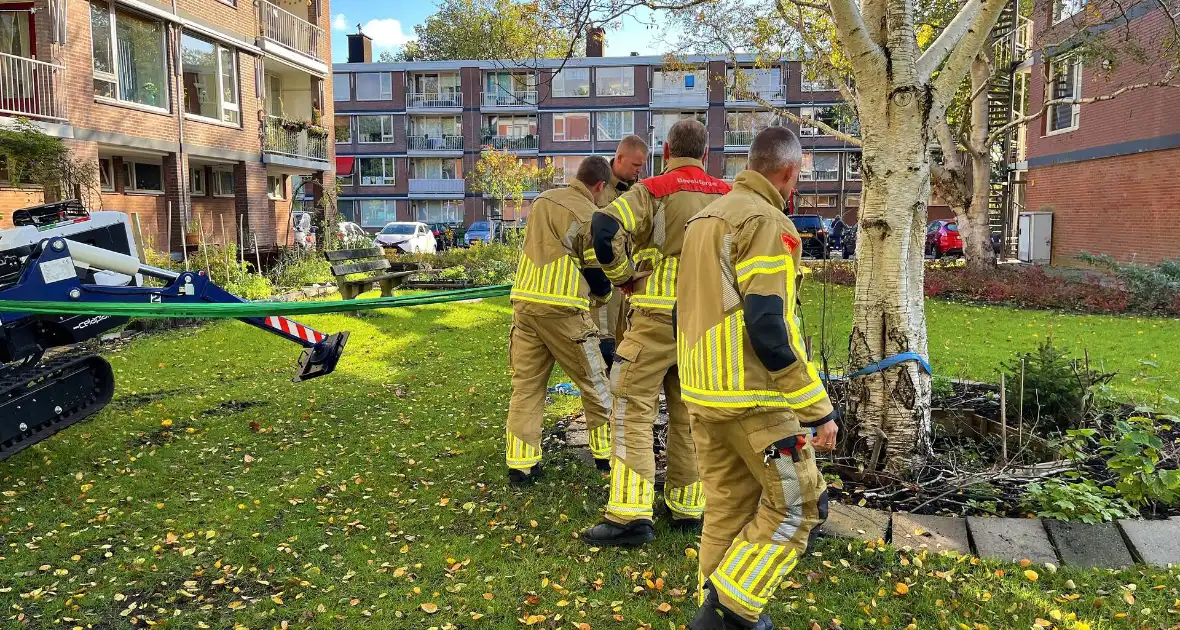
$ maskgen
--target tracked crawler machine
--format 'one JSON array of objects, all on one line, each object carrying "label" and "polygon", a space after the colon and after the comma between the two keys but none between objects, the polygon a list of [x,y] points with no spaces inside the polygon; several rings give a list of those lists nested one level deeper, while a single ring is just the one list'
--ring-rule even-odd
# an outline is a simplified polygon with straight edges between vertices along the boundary
[{"label": "tracked crawler machine", "polygon": [[[0,300],[31,300],[92,303],[239,303],[245,301],[216,286],[203,272],[178,272],[145,265],[135,255],[135,242],[126,214],[102,211],[89,213],[77,199],[22,209],[13,213],[14,228],[0,231]],[[47,352],[90,339],[125,323],[127,318],[101,315],[46,315],[27,313],[0,312],[0,461],[99,411],[113,398],[114,378],[110,364],[100,356],[67,350]],[[327,335],[281,316],[239,318],[243,322],[290,340],[304,347],[297,364],[296,383],[333,372],[347,342],[348,331]],[[143,287],[144,275],[164,282],[164,287]]]}]

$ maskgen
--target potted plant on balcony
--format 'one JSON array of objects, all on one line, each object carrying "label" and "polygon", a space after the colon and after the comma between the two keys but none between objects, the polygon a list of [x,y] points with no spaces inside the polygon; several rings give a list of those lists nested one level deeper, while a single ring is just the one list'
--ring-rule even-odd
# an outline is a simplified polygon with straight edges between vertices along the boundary
[{"label": "potted plant on balcony", "polygon": [[202,228],[199,217],[195,216],[190,218],[186,224],[185,233],[185,245],[191,247],[199,246],[201,238],[201,232]]}]

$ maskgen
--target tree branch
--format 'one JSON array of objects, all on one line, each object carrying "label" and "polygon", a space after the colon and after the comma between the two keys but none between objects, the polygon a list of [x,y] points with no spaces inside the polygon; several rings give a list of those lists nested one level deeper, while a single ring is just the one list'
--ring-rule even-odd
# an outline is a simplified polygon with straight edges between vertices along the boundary
[{"label": "tree branch", "polygon": [[858,7],[855,0],[829,0],[833,21],[839,35],[840,42],[844,47],[854,71],[854,76],[866,76],[884,71],[885,61],[883,52],[880,46],[870,39]]},{"label": "tree branch", "polygon": [[977,20],[982,4],[978,2],[967,2],[963,7],[924,52],[918,60],[917,65],[918,80],[924,83],[930,80],[934,73],[960,41],[972,24]]},{"label": "tree branch", "polygon": [[947,170],[956,170],[961,169],[962,165],[959,159],[958,149],[948,122],[944,116],[934,123],[934,133],[941,149],[943,156],[942,163]]},{"label": "tree branch", "polygon": [[870,39],[879,46],[885,46],[887,42],[886,4],[886,0],[863,0],[861,5],[864,23]]},{"label": "tree branch", "polygon": [[[965,30],[949,50],[944,64],[932,81],[936,111],[940,110],[944,112],[967,74],[974,59],[988,41],[990,33],[1005,5],[1007,0],[982,0],[981,5]],[[971,10],[976,0],[971,0],[961,9],[960,14]]]},{"label": "tree branch", "polygon": [[[804,5],[792,0],[779,0],[776,4],[776,10],[779,14],[780,18],[789,23],[793,22],[797,33],[813,51],[819,51],[825,49],[814,38],[809,35],[805,27],[802,9]],[[827,77],[837,88],[846,102],[855,104],[855,98],[841,72],[831,63],[830,59],[822,55],[817,55],[821,69]],[[784,1],[795,5],[797,15],[793,21],[790,16]]]},{"label": "tree branch", "polygon": [[886,14],[888,31],[887,35],[888,47],[890,51],[890,65],[892,73],[892,84],[897,87],[918,85],[918,76],[916,70],[918,55],[916,36],[913,23],[913,7],[912,0],[886,0]]}]

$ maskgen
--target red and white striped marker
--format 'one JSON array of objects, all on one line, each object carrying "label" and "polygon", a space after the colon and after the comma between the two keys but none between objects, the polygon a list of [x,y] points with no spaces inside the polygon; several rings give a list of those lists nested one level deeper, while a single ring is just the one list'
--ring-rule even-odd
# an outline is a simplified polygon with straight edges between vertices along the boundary
[{"label": "red and white striped marker", "polygon": [[313,343],[317,343],[324,339],[325,335],[315,330],[300,324],[287,318],[278,316],[268,316],[265,321],[266,325],[272,328],[300,338]]}]

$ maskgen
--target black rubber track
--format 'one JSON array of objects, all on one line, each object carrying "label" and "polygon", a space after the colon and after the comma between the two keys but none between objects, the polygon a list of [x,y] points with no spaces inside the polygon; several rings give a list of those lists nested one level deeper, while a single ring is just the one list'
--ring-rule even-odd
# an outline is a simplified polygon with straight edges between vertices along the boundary
[{"label": "black rubber track", "polygon": [[[0,443],[0,461],[61,431],[94,415],[109,403],[114,391],[114,378],[110,363],[96,355],[65,355],[41,363],[35,367],[11,369],[0,372],[0,424],[6,425],[0,435],[12,435],[8,428],[12,425],[26,424],[28,428]],[[66,394],[54,391],[54,386],[68,381],[87,378],[91,381],[85,391]],[[28,404],[29,394],[35,394],[41,401],[35,405]],[[38,410],[38,417],[32,417],[28,410],[30,405]],[[16,406],[23,398],[26,404],[19,411]],[[48,405],[53,405],[49,410],[43,409]]]}]

